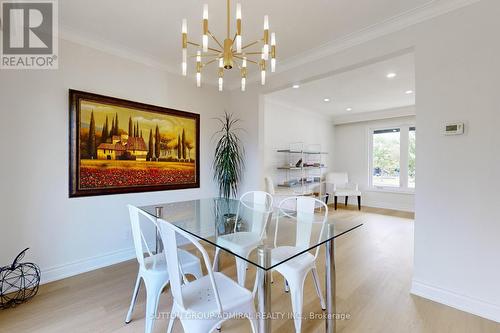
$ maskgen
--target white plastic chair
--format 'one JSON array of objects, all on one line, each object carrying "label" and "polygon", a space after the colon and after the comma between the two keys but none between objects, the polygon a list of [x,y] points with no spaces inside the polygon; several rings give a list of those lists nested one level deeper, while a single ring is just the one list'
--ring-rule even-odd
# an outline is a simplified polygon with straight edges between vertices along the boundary
[{"label": "white plastic chair", "polygon": [[[250,191],[242,195],[239,201],[233,233],[219,236],[216,240],[217,244],[229,250],[240,257],[248,258],[251,252],[259,246],[264,236],[267,223],[273,208],[273,198],[269,193],[260,191]],[[235,256],[238,282],[243,288],[245,286],[246,272],[248,266],[248,262]],[[237,231],[238,221],[242,214],[242,210],[247,210],[252,212],[251,221],[247,221],[251,228],[249,231]],[[221,249],[217,248],[214,258],[214,270],[217,266]]]},{"label": "white plastic chair", "polygon": [[[274,243],[274,248],[272,251],[272,265],[280,262],[294,255],[301,251],[308,249],[310,245],[313,225],[317,224],[321,226],[318,241],[320,241],[327,222],[328,208],[323,202],[315,198],[314,197],[292,197],[284,199],[279,205],[279,212],[276,217],[276,221]],[[320,287],[318,275],[315,263],[319,252],[319,247],[317,247],[314,255],[308,252],[277,266],[274,270],[280,273],[285,279],[288,284],[291,296],[295,328],[296,332],[301,332],[301,320],[303,304],[303,290],[305,279],[309,272],[312,272],[315,288],[321,304],[322,310],[326,309],[324,298]],[[296,221],[296,231],[295,246],[278,246],[277,241],[280,218],[288,218]],[[291,214],[289,208],[293,202],[291,201],[296,201],[295,215]],[[316,219],[315,207],[322,207],[320,219]]]},{"label": "white plastic chair", "polygon": [[[169,283],[169,276],[165,256],[163,253],[153,254],[149,248],[141,226],[140,216],[145,217],[143,220],[151,223],[152,227],[157,228],[156,219],[134,206],[128,205],[132,229],[132,232],[137,259],[139,263],[139,270],[130,306],[125,323],[130,323],[142,279],[146,288],[146,317],[145,332],[148,333],[152,332],[157,311],[160,295],[165,286]],[[193,275],[197,278],[202,277],[200,261],[197,257],[186,251],[179,249],[180,264],[184,273]],[[149,255],[145,257],[145,252]]]},{"label": "white plastic chair", "polygon": [[[185,332],[192,333],[203,333],[210,332],[219,327],[222,322],[228,319],[245,317],[250,320],[253,333],[257,333],[257,323],[253,295],[250,291],[240,286],[230,278],[219,272],[213,272],[208,254],[198,241],[191,235],[183,231],[174,225],[159,219],[161,236],[166,248],[166,258],[171,279],[170,284],[173,296],[173,303],[167,333],[171,333],[176,318],[180,319]],[[179,268],[179,256],[177,250],[177,242],[176,233],[180,234],[193,244],[200,251],[209,274],[193,281],[181,283],[182,272]]]}]

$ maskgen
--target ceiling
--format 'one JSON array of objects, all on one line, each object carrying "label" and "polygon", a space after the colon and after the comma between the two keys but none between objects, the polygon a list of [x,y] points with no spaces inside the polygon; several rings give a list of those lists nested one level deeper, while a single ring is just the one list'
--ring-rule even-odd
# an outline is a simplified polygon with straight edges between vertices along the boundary
[{"label": "ceiling", "polygon": [[[415,104],[415,70],[413,53],[403,55],[314,81],[303,84],[297,89],[290,87],[286,89],[267,95],[270,100],[306,110],[319,112],[329,116],[337,116],[356,113],[384,110],[408,106]],[[396,73],[395,78],[387,78],[388,73]],[[324,98],[329,98],[331,102],[325,102]],[[412,93],[406,94],[410,89]]]},{"label": "ceiling", "polygon": [[[161,0],[65,0],[60,2],[60,24],[62,33],[83,40],[93,41],[94,45],[100,44],[116,50],[122,50],[123,54],[132,55],[145,59],[180,73],[180,29],[182,17],[188,19],[189,39],[201,42],[201,20],[203,3],[209,3],[209,14],[210,30],[222,39],[225,31],[225,18],[226,2],[222,0],[181,0],[177,1]],[[430,3],[444,2],[449,0],[356,0],[355,5],[352,0],[315,0],[301,1],[279,0],[238,0],[242,3],[244,44],[262,37],[263,15],[269,14],[271,31],[276,32],[278,62],[303,54],[314,48],[344,37]],[[232,18],[234,18],[234,8],[237,0],[232,3]]]}]

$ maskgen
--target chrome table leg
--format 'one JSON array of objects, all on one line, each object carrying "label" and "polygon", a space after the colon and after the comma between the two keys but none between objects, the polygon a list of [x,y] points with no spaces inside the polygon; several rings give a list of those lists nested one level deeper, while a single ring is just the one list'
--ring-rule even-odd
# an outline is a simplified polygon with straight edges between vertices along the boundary
[{"label": "chrome table leg", "polygon": [[[326,242],[326,256],[325,260],[326,268],[326,333],[334,333],[336,328],[335,323],[335,315],[336,311],[335,300],[335,289],[336,285],[335,276],[335,248],[334,239],[329,240],[331,241]],[[328,225],[328,238],[333,237],[333,225]]]},{"label": "chrome table leg", "polygon": [[[161,236],[157,226],[156,231],[156,238],[155,253],[157,254],[163,252],[163,245],[161,240]],[[163,219],[163,207],[156,207],[156,217],[161,219],[162,217]]]},{"label": "chrome table leg", "polygon": [[[264,270],[258,267],[258,304],[259,326],[259,333],[270,333],[271,331],[271,270]],[[264,246],[260,246],[257,250],[258,262],[260,266],[266,268],[271,266],[271,248]]]}]

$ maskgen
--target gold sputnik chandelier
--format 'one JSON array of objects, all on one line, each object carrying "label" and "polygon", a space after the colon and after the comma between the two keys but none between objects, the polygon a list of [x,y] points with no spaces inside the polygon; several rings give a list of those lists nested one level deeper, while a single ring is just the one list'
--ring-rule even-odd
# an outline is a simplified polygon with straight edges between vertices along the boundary
[{"label": "gold sputnik chandelier", "polygon": [[[208,5],[204,3],[203,10],[203,17],[202,24],[203,32],[201,45],[188,40],[187,31],[187,19],[182,20],[182,75],[187,77],[188,45],[194,46],[198,49],[195,55],[189,55],[190,58],[196,58],[196,78],[197,86],[201,88],[201,74],[203,69],[208,65],[214,63],[218,64],[218,83],[219,91],[223,91],[224,74],[224,70],[230,70],[236,66],[240,70],[241,76],[241,90],[245,91],[246,87],[247,71],[247,63],[251,63],[257,65],[261,72],[261,84],[264,85],[266,80],[266,71],[269,59],[271,72],[275,72],[276,62],[276,44],[275,33],[269,34],[269,20],[267,15],[264,16],[264,27],[263,38],[242,46],[242,21],[241,4],[237,2],[236,9],[236,31],[233,38],[231,35],[230,9],[230,0],[227,0],[227,34],[222,44],[209,30],[208,11]],[[209,37],[218,45],[214,47],[209,47]],[[261,50],[256,52],[250,50],[251,47],[259,47],[262,43]],[[258,59],[251,60],[250,57],[258,57]]]}]

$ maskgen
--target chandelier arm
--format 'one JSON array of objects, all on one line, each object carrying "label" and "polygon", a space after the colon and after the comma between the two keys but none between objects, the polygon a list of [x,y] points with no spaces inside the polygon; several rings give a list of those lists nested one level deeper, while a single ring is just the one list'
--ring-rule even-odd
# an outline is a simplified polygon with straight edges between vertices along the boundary
[{"label": "chandelier arm", "polygon": [[238,56],[247,55],[262,55],[262,52],[243,52],[245,53],[241,52],[243,53],[237,53],[234,55],[240,55]]},{"label": "chandelier arm", "polygon": [[204,67],[218,60],[218,58],[214,58],[216,59],[213,59],[207,62],[202,65]]},{"label": "chandelier arm", "polygon": [[204,57],[219,57],[220,55],[220,53],[214,54],[216,53],[210,53],[212,54],[208,54],[194,55],[189,55],[190,58],[196,58],[197,56]]},{"label": "chandelier arm", "polygon": [[233,38],[233,45],[234,45],[236,38],[238,34],[236,32]]},{"label": "chandelier arm", "polygon": [[223,45],[220,42],[210,31],[209,29],[208,33],[214,41],[218,44],[221,49],[224,49]]},{"label": "chandelier arm", "polygon": [[[217,49],[211,48],[210,47],[207,49],[218,53],[222,53],[222,51]],[[201,46],[200,44],[188,41],[187,44],[188,44],[199,47]]]},{"label": "chandelier arm", "polygon": [[242,47],[242,49],[245,49],[254,45],[257,44],[262,41],[262,39],[258,39],[260,40],[257,40]]},{"label": "chandelier arm", "polygon": [[[258,65],[258,64],[257,62],[247,58],[247,61],[255,64]],[[238,59],[243,60],[243,57],[235,55],[233,56]]]}]

